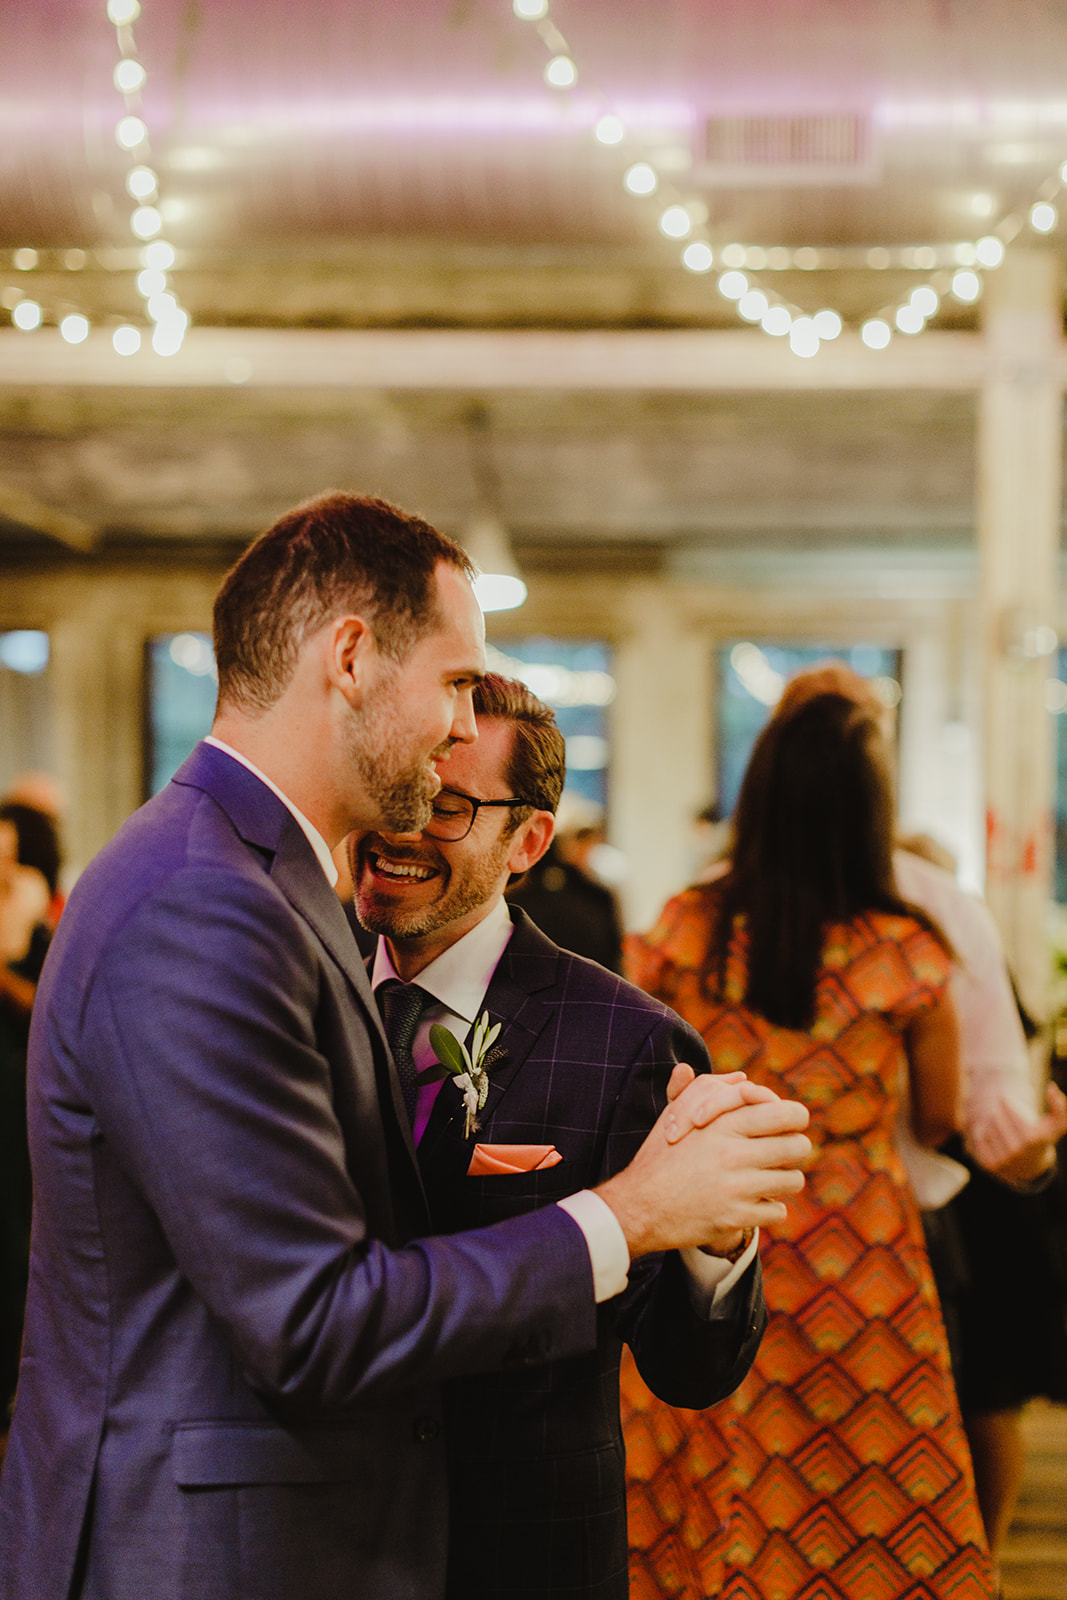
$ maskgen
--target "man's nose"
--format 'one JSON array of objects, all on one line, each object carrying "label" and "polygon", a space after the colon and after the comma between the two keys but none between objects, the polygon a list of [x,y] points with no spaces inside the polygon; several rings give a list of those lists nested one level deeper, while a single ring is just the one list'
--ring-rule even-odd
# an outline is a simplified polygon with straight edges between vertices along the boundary
[{"label": "man's nose", "polygon": [[415,830],[407,832],[389,832],[381,830],[378,835],[386,844],[411,845],[420,843],[422,839],[422,830]]},{"label": "man's nose", "polygon": [[473,688],[462,690],[457,699],[455,713],[450,733],[451,739],[455,742],[467,744],[473,743],[477,737],[477,727],[473,703]]}]

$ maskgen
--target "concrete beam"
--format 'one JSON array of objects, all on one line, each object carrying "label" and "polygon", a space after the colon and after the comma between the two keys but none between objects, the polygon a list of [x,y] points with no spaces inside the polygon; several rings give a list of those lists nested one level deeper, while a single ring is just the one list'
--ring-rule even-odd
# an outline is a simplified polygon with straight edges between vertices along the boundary
[{"label": "concrete beam", "polygon": [[[913,339],[898,335],[884,352],[867,350],[857,334],[847,333],[809,360],[794,356],[786,342],[749,329],[676,331],[305,331],[193,328],[177,355],[160,358],[149,347],[127,359],[114,352],[106,330],[94,330],[83,344],[70,347],[53,328],[26,334],[12,328],[0,330],[0,386],[226,387],[230,385],[378,389],[654,391],[979,390],[998,359],[980,334],[932,330]],[[1055,366],[1060,385],[1067,388],[1067,357],[1060,355]]]}]

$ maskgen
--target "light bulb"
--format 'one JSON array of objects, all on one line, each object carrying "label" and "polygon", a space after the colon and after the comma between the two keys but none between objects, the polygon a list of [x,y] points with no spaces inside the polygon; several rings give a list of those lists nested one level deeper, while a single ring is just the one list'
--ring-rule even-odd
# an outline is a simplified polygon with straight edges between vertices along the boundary
[{"label": "light bulb", "polygon": [[1049,233],[1056,227],[1058,220],[1058,214],[1055,207],[1047,203],[1037,203],[1031,207],[1030,216],[1030,226],[1039,233]]},{"label": "light bulb", "polygon": [[131,169],[126,178],[126,190],[133,199],[146,200],[155,194],[157,186],[157,178],[153,170],[143,165],[138,165]]},{"label": "light bulb", "polygon": [[875,318],[865,322],[861,329],[861,337],[865,345],[874,350],[880,350],[886,348],[890,342],[892,335],[889,325],[883,319]]},{"label": "light bulb", "polygon": [[816,313],[813,319],[815,330],[821,341],[831,341],[837,338],[842,330],[842,319],[834,310],[826,308]]},{"label": "light bulb", "polygon": [[631,166],[624,175],[624,185],[630,193],[640,196],[650,195],[654,192],[658,184],[658,179],[654,170],[648,163],[640,162]]},{"label": "light bulb", "polygon": [[731,268],[740,268],[746,265],[747,253],[743,245],[736,243],[729,243],[723,247],[720,253],[721,260],[724,265]]},{"label": "light bulb", "polygon": [[962,270],[955,273],[952,280],[952,292],[955,298],[966,304],[971,304],[979,298],[981,291],[981,281],[978,275],[969,270]]},{"label": "light bulb", "polygon": [[569,89],[576,84],[578,75],[576,67],[572,59],[565,55],[557,55],[548,62],[544,71],[544,81],[552,87],[559,89]]},{"label": "light bulb", "polygon": [[766,295],[760,289],[750,289],[739,299],[737,308],[740,315],[747,321],[755,323],[761,321],[768,308],[769,303]]},{"label": "light bulb", "polygon": [[527,587],[521,579],[509,574],[480,573],[476,578],[473,585],[476,598],[483,612],[514,609],[523,604],[527,596]]},{"label": "light bulb", "polygon": [[513,0],[513,10],[515,15],[521,19],[534,21],[542,18],[547,15],[549,9],[547,0]]},{"label": "light bulb", "polygon": [[37,267],[39,259],[38,253],[35,249],[27,247],[20,247],[14,251],[12,260],[16,269],[20,271],[30,271]]},{"label": "light bulb", "polygon": [[127,150],[133,150],[147,140],[147,127],[141,118],[131,115],[121,119],[116,128],[115,138],[120,147]]},{"label": "light bulb", "polygon": [[163,271],[151,268],[145,268],[138,274],[136,282],[139,293],[145,298],[161,293],[166,289],[167,280],[166,275]]},{"label": "light bulb", "polygon": [[820,342],[815,327],[813,317],[801,317],[794,320],[789,331],[789,342],[794,354],[804,358],[810,358],[817,354]]},{"label": "light bulb", "polygon": [[131,229],[138,238],[145,239],[150,239],[160,232],[162,225],[162,219],[158,210],[151,206],[143,206],[136,209],[132,214],[130,220]]},{"label": "light bulb", "polygon": [[922,285],[915,289],[910,296],[910,304],[918,310],[924,318],[928,318],[937,312],[940,302],[936,289],[929,285]]},{"label": "light bulb", "polygon": [[724,273],[719,277],[717,286],[721,294],[728,299],[739,301],[749,288],[748,280],[744,273],[737,271],[729,271]]},{"label": "light bulb", "polygon": [[131,57],[121,59],[114,69],[113,80],[116,89],[125,95],[136,93],[143,87],[147,75],[142,65]]},{"label": "light bulb", "polygon": [[159,240],[150,243],[142,252],[141,256],[145,266],[166,272],[174,265],[175,257],[175,251],[169,243]]},{"label": "light bulb", "polygon": [[146,309],[150,318],[157,323],[171,318],[178,309],[177,301],[174,295],[166,292],[160,292],[150,296],[146,303]]},{"label": "light bulb", "polygon": [[87,338],[90,330],[90,325],[86,317],[79,313],[71,313],[63,318],[59,325],[59,330],[64,340],[71,344],[79,344]]},{"label": "light bulb", "polygon": [[914,305],[910,303],[897,309],[895,316],[895,322],[898,330],[906,334],[912,335],[920,333],[925,325],[925,320],[921,311]]},{"label": "light bulb", "polygon": [[606,145],[613,145],[621,142],[625,135],[625,129],[620,119],[612,114],[606,114],[598,121],[595,131],[595,135],[598,141]]},{"label": "light bulb", "polygon": [[1004,256],[1004,247],[1000,239],[990,234],[978,240],[975,247],[978,262],[983,266],[989,268],[994,268],[1000,265]]},{"label": "light bulb", "polygon": [[660,217],[659,226],[661,231],[667,236],[673,238],[683,238],[690,232],[692,224],[687,211],[683,205],[672,205],[667,208]]},{"label": "light bulb", "polygon": [[185,329],[181,323],[167,321],[156,324],[152,336],[152,347],[159,356],[171,356],[180,350],[184,337]]},{"label": "light bulb", "polygon": [[41,325],[42,315],[40,304],[28,299],[20,302],[12,312],[12,320],[17,328],[23,331],[33,331]]},{"label": "light bulb", "polygon": [[792,324],[792,318],[787,308],[781,305],[775,305],[769,307],[761,320],[761,325],[764,331],[774,337],[781,337],[789,334]]},{"label": "light bulb", "polygon": [[131,356],[139,351],[142,342],[140,331],[132,325],[124,324],[114,330],[112,337],[113,347],[117,353],[123,356]]},{"label": "light bulb", "polygon": [[127,26],[133,23],[140,15],[141,8],[138,0],[108,0],[107,9],[107,17],[115,27]]},{"label": "light bulb", "polygon": [[695,241],[686,246],[682,254],[682,263],[688,270],[698,273],[707,272],[712,267],[714,259],[712,249],[705,241]]}]

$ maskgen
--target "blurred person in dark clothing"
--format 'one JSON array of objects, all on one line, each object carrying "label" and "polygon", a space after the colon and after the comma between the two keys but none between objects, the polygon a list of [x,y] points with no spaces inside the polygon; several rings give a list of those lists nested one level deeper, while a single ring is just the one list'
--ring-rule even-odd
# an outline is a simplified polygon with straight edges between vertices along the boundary
[{"label": "blurred person in dark clothing", "polygon": [[0,820],[12,824],[16,835],[18,864],[38,871],[47,883],[49,894],[48,923],[54,927],[62,908],[64,898],[60,886],[62,855],[57,818],[38,805],[9,797],[0,803]]},{"label": "blurred person in dark clothing", "polygon": [[6,814],[0,816],[0,1432],[5,1428],[18,1370],[28,1267],[31,1191],[26,1129],[26,1043],[36,985],[51,935],[47,920],[50,896],[49,886],[39,869],[19,863],[17,826]]},{"label": "blurred person in dark clothing", "polygon": [[562,948],[595,961],[610,970],[621,974],[623,929],[619,900],[613,889],[597,877],[591,863],[596,849],[604,843],[605,832],[600,815],[584,814],[574,801],[570,827],[565,821],[543,858],[507,891],[507,901],[522,908],[539,929]]}]

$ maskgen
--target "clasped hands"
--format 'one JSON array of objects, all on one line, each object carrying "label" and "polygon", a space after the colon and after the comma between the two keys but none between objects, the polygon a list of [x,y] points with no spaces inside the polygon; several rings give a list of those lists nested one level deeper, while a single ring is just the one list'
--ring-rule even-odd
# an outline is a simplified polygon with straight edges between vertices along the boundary
[{"label": "clasped hands", "polygon": [[786,1200],[799,1193],[805,1183],[801,1168],[812,1146],[804,1131],[809,1119],[807,1108],[747,1079],[743,1072],[696,1075],[690,1065],[676,1064],[668,1088],[668,1104],[629,1166],[597,1190],[617,1214],[633,1257],[657,1250],[696,1246],[721,1256],[734,1250],[747,1230],[781,1221],[786,1216]]}]

